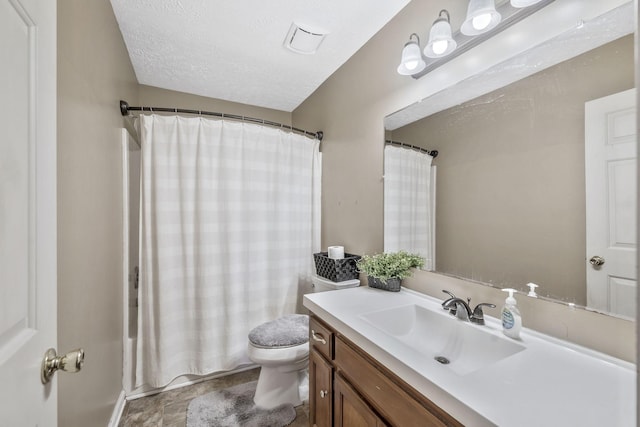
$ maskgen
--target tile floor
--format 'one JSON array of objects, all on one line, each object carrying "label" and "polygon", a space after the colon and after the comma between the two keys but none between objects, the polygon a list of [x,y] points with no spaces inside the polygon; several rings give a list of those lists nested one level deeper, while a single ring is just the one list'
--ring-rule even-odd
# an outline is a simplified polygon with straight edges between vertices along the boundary
[{"label": "tile floor", "polygon": [[[258,380],[259,368],[250,370],[210,380],[185,387],[142,398],[127,402],[118,427],[186,427],[186,415],[188,404],[194,398],[212,391],[227,388],[239,384]],[[296,408],[297,417],[289,427],[305,427],[309,426],[308,415],[308,402]]]}]

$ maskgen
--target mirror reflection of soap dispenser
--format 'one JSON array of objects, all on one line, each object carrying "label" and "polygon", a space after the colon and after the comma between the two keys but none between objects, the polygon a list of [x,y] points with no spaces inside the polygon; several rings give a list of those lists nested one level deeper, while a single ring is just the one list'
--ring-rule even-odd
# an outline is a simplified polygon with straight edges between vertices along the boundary
[{"label": "mirror reflection of soap dispenser", "polygon": [[531,282],[526,285],[529,287],[529,291],[527,295],[531,297],[537,297],[538,296],[535,290],[535,289],[540,286],[534,283]]},{"label": "mirror reflection of soap dispenser", "polygon": [[520,338],[520,331],[522,327],[522,321],[520,313],[517,307],[517,302],[513,295],[516,289],[506,288],[501,290],[510,294],[505,300],[505,304],[502,309],[502,317],[503,333],[507,336],[516,339]]}]

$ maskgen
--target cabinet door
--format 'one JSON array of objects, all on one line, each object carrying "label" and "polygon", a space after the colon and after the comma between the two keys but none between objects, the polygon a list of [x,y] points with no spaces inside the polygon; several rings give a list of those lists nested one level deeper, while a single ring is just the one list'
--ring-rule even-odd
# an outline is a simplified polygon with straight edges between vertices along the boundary
[{"label": "cabinet door", "polygon": [[336,375],[334,386],[335,422],[335,427],[382,427],[386,425],[362,399],[348,383],[341,376]]},{"label": "cabinet door", "polygon": [[332,414],[333,410],[332,401],[333,375],[333,367],[316,350],[312,350],[310,354],[309,363],[309,385],[310,391],[309,400],[310,410],[309,414],[310,420],[310,425],[314,427],[332,427]]}]

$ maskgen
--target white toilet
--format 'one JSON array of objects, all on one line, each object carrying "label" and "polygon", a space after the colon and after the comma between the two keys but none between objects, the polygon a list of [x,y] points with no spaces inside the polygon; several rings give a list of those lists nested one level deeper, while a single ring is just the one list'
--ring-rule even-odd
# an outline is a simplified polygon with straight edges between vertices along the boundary
[{"label": "white toilet", "polygon": [[284,316],[273,321],[267,322],[253,329],[249,334],[248,356],[255,364],[262,365],[254,399],[256,405],[263,408],[273,408],[282,404],[290,403],[298,407],[302,402],[299,390],[300,378],[308,364],[309,351],[308,334],[308,315],[293,314]]},{"label": "white toilet", "polygon": [[[291,314],[255,327],[249,334],[248,355],[250,360],[261,366],[261,370],[253,402],[258,406],[264,408],[272,408],[288,403],[297,406],[307,399],[308,393],[308,382],[309,334],[308,325],[309,319],[307,315]],[[336,283],[320,277],[314,276],[312,280],[314,287],[314,292],[318,292],[359,286],[359,279]]]}]

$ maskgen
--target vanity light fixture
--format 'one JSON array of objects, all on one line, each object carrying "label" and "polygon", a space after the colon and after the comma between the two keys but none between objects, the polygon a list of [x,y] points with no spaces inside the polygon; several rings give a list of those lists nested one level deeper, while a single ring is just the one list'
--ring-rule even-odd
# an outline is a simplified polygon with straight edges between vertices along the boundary
[{"label": "vanity light fixture", "polygon": [[470,0],[465,21],[463,23],[460,30],[463,35],[473,36],[487,32],[496,27],[501,22],[501,15],[496,10],[494,0]]},{"label": "vanity light fixture", "polygon": [[443,9],[439,13],[430,30],[429,41],[424,49],[424,56],[420,53],[419,37],[416,33],[412,33],[402,52],[402,60],[396,71],[402,75],[410,75],[415,79],[419,79],[431,71],[453,59],[550,4],[556,0],[513,0],[501,2],[496,10],[495,0],[469,0],[466,18],[459,31],[452,35],[449,12]]},{"label": "vanity light fixture", "polygon": [[[405,45],[402,52],[401,62],[397,69],[397,72],[402,75],[412,75],[420,72],[425,68],[426,64],[422,57],[419,44],[420,43],[419,36],[415,33],[411,33],[409,40]],[[414,36],[416,40],[412,40]]]},{"label": "vanity light fixture", "polygon": [[443,9],[439,13],[438,17],[431,27],[429,40],[424,50],[424,56],[431,58],[439,58],[450,54],[456,49],[457,45],[456,41],[452,37],[452,31],[450,23],[450,16],[447,10]]}]

